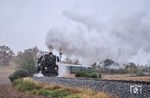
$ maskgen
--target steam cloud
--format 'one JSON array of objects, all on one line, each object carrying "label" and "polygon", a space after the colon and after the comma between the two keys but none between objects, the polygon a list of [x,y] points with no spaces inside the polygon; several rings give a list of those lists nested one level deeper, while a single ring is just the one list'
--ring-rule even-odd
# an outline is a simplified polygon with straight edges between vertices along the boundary
[{"label": "steam cloud", "polygon": [[46,40],[46,45],[48,46],[52,46],[57,50],[61,48],[67,56],[74,56],[78,58],[80,58],[80,63],[90,64],[96,61],[100,61],[105,59],[108,58],[112,59],[120,63],[126,63],[130,61],[134,62],[138,64],[149,64],[150,60],[150,20],[149,15],[144,12],[139,13],[135,13],[131,15],[115,15],[115,17],[112,17],[106,21],[101,21],[103,20],[99,17],[95,15],[91,14],[80,13],[78,12],[65,11],[64,10],[63,15],[65,15],[69,22],[69,26],[51,28],[47,35]]}]

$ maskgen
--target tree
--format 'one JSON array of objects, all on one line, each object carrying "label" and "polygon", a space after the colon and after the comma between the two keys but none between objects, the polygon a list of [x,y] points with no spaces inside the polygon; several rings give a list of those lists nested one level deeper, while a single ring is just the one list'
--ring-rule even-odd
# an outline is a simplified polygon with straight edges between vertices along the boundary
[{"label": "tree", "polygon": [[33,47],[35,48],[32,48],[24,50],[24,52],[18,52],[17,57],[17,64],[21,65],[19,66],[19,70],[20,69],[28,71],[29,74],[31,75],[36,72],[36,69],[37,65],[36,67],[37,59],[37,54],[39,53],[39,49],[37,47]]},{"label": "tree", "polygon": [[115,62],[111,59],[107,59],[102,62],[103,66],[103,70],[105,73],[109,73],[110,75],[111,71],[110,66],[114,64]]},{"label": "tree", "polygon": [[112,65],[113,63],[114,65],[114,61],[110,59],[107,59],[103,61],[104,65],[106,68]]},{"label": "tree", "polygon": [[130,73],[134,73],[138,71],[138,69],[136,65],[137,64],[135,64],[131,62],[126,65],[125,66],[125,70]]},{"label": "tree", "polygon": [[14,53],[8,46],[2,45],[4,46],[0,46],[0,65],[9,65],[10,63],[10,62],[15,54]]}]

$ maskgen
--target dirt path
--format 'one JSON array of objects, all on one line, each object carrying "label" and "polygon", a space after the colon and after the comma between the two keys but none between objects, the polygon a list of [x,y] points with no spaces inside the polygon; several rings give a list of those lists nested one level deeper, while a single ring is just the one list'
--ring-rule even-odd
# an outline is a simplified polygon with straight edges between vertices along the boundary
[{"label": "dirt path", "polygon": [[139,76],[135,77],[131,76],[128,74],[129,75],[125,74],[125,75],[114,74],[112,75],[102,75],[104,79],[113,80],[126,80],[139,81],[146,81],[150,82],[150,76],[142,76],[144,77],[140,76],[142,77]]},{"label": "dirt path", "polygon": [[1,72],[0,73],[0,85],[10,84],[10,82],[8,78],[8,77],[10,74],[11,73]]},{"label": "dirt path", "polygon": [[8,66],[4,67],[0,66],[0,98],[46,98],[42,96],[33,95],[26,93],[20,92],[16,90],[11,87],[10,82],[8,78],[8,77],[14,70],[16,68],[12,66]]},{"label": "dirt path", "polygon": [[16,68],[15,66],[0,66],[0,85],[3,85],[10,84],[10,82],[8,78],[10,74],[14,72]]}]

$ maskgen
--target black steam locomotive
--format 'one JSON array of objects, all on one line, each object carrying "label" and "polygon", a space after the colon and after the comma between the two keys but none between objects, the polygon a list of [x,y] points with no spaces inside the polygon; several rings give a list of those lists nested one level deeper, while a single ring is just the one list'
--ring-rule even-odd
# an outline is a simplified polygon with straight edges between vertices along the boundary
[{"label": "black steam locomotive", "polygon": [[56,56],[51,53],[53,52],[48,52],[50,53],[43,56],[41,56],[38,60],[38,65],[39,65],[37,69],[37,73],[38,72],[42,71],[40,72],[45,76],[53,77],[54,76],[58,76],[58,65],[56,65],[56,61],[60,62],[59,61],[59,58]]}]

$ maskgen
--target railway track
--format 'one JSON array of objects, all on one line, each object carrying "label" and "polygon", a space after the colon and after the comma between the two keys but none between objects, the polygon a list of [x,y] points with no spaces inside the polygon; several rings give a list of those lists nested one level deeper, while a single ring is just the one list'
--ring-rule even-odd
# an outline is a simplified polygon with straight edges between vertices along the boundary
[{"label": "railway track", "polygon": [[99,81],[103,81],[116,82],[129,83],[133,84],[146,85],[150,85],[150,82],[146,81],[141,81],[143,80],[138,81],[130,80],[115,80],[103,79],[89,78],[74,78],[60,77],[54,77],[56,78],[69,79],[73,79],[86,80]]}]

